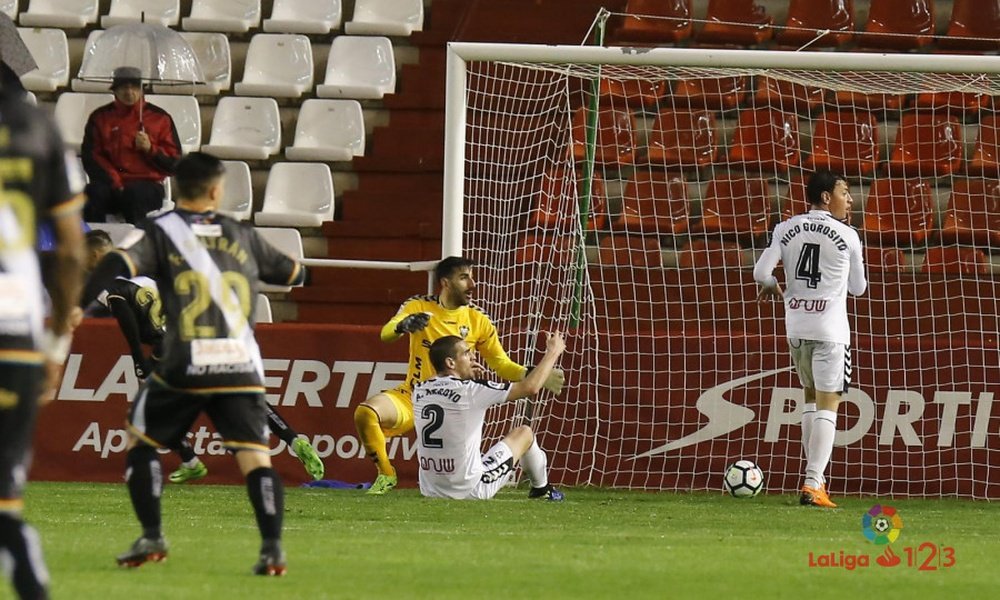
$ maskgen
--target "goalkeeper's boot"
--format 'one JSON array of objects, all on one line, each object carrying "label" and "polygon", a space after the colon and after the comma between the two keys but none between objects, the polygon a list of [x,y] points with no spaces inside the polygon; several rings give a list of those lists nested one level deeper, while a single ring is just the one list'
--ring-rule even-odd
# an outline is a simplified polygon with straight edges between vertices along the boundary
[{"label": "goalkeeper's boot", "polygon": [[825,489],[825,485],[821,485],[820,487],[816,488],[808,486],[801,487],[800,505],[808,505],[826,508],[837,508],[837,505],[831,501]]},{"label": "goalkeeper's boot", "polygon": [[136,568],[147,562],[160,562],[166,560],[168,551],[168,545],[163,537],[152,539],[153,538],[139,537],[131,546],[127,551],[117,556],[116,561],[119,566],[130,568]]},{"label": "goalkeeper's boot", "polygon": [[380,473],[367,492],[370,495],[383,495],[395,488],[398,482],[398,479],[396,475],[386,475]]},{"label": "goalkeeper's boot", "polygon": [[533,487],[529,490],[528,497],[532,499],[542,499],[555,502],[563,501],[565,497],[563,493],[550,484],[543,487]]},{"label": "goalkeeper's boot", "polygon": [[307,439],[300,437],[295,439],[292,446],[293,451],[297,457],[303,464],[306,470],[314,480],[319,480],[323,478],[325,471],[324,464],[316,452]]},{"label": "goalkeeper's boot", "polygon": [[287,573],[285,553],[279,548],[276,549],[262,550],[260,554],[258,562],[252,568],[253,574],[264,576],[282,576]]},{"label": "goalkeeper's boot", "polygon": [[193,480],[202,478],[206,476],[208,472],[206,465],[199,460],[193,467],[189,467],[182,464],[179,468],[171,473],[168,478],[171,483],[178,484]]}]

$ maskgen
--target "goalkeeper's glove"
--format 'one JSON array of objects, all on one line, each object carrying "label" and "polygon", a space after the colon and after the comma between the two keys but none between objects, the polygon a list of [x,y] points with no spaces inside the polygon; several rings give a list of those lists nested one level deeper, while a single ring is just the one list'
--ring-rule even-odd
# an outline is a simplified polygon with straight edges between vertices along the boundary
[{"label": "goalkeeper's glove", "polygon": [[419,312],[407,316],[398,323],[395,328],[395,332],[398,334],[418,332],[426,327],[430,319],[430,314],[423,312]]},{"label": "goalkeeper's glove", "polygon": [[565,381],[564,372],[558,368],[553,368],[543,385],[543,388],[551,392],[556,395],[560,394]]}]

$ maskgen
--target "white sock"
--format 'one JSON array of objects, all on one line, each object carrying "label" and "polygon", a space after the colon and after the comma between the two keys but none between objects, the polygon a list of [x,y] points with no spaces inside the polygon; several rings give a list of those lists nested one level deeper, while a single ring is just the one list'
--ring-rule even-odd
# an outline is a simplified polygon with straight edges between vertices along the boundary
[{"label": "white sock", "polygon": [[545,454],[538,445],[537,441],[533,441],[532,445],[524,454],[520,460],[522,467],[529,478],[532,487],[537,488],[548,486],[547,473],[547,458]]},{"label": "white sock", "polygon": [[195,467],[201,462],[199,458],[196,457],[191,460],[186,462],[182,463],[184,467],[190,468],[194,468]]},{"label": "white sock", "polygon": [[814,417],[807,456],[806,475],[805,485],[811,487],[818,488],[825,483],[824,473],[831,457],[836,429],[836,412],[828,410],[817,410]]},{"label": "white sock", "polygon": [[808,461],[809,444],[816,410],[816,403],[804,403],[801,419],[801,436],[803,453]]}]

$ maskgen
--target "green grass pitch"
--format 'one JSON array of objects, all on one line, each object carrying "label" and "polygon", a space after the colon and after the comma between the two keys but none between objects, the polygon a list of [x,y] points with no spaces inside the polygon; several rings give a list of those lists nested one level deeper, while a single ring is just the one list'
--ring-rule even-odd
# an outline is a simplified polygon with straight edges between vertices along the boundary
[{"label": "green grass pitch", "polygon": [[[132,570],[117,569],[113,559],[140,533],[123,485],[34,483],[28,487],[26,516],[41,533],[56,599],[217,598],[527,598],[793,598],[797,599],[970,598],[995,597],[1000,585],[997,552],[1000,547],[1000,515],[995,504],[960,500],[899,500],[835,497],[842,508],[832,511],[797,506],[797,497],[775,494],[741,501],[716,493],[651,493],[587,488],[566,490],[567,500],[560,504],[527,500],[524,490],[509,489],[490,502],[454,502],[424,499],[414,490],[398,490],[377,499],[356,491],[288,489],[284,536],[290,573],[284,578],[258,578],[248,574],[258,548],[258,536],[244,488],[206,485],[167,486],[164,495],[164,529],[171,546],[169,560]],[[873,561],[883,550],[864,539],[860,523],[865,512],[875,503],[894,505],[904,522],[900,538],[891,546],[903,562],[889,569]],[[832,553],[839,561],[841,554],[870,556],[870,566],[853,569],[809,566]],[[954,549],[954,566],[921,571],[918,564],[938,567],[927,543]],[[914,566],[907,565],[907,546],[913,553]],[[10,587],[0,587],[0,598],[8,598]]]}]

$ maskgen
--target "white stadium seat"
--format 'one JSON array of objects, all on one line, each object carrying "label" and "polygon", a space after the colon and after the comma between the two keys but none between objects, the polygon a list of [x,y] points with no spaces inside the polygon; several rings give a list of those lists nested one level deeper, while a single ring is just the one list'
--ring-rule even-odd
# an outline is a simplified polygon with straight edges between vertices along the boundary
[{"label": "white stadium seat", "polygon": [[235,84],[235,92],[240,95],[297,98],[313,87],[313,58],[310,40],[303,35],[291,34],[257,34],[251,39],[246,57],[243,82]]},{"label": "white stadium seat", "polygon": [[293,145],[285,148],[285,156],[291,160],[340,161],[349,161],[356,156],[363,156],[365,148],[365,129],[361,104],[355,100],[338,100],[310,99],[303,102],[298,115]]},{"label": "white stadium seat", "polygon": [[179,85],[153,85],[154,91],[159,94],[179,94],[218,95],[222,92],[230,89],[231,83],[232,61],[229,40],[226,34],[220,33],[198,32],[180,32],[181,36],[188,42],[195,54],[201,68],[205,83],[193,86]]},{"label": "white stadium seat", "polygon": [[246,221],[250,219],[253,207],[253,195],[251,173],[247,163],[240,161],[223,161],[225,169],[224,188],[224,195],[218,206],[218,212],[240,221]]},{"label": "white stadium seat", "polygon": [[19,4],[18,0],[0,0],[0,11],[8,15],[12,20],[16,21],[17,19]]},{"label": "white stadium seat", "polygon": [[334,38],[329,53],[324,84],[317,86],[316,96],[325,98],[381,99],[385,94],[394,92],[396,79],[394,54],[391,42],[387,37],[370,37],[341,35]]},{"label": "white stadium seat", "polygon": [[274,98],[257,98],[229,96],[221,99],[216,108],[209,143],[202,147],[203,151],[224,159],[263,160],[277,153],[281,146],[281,124],[278,106]]},{"label": "white stadium seat", "polygon": [[340,27],[342,19],[342,0],[274,0],[271,17],[263,21],[264,32],[283,33],[325,34]]},{"label": "white stadium seat", "polygon": [[261,15],[261,5],[260,0],[192,0],[191,16],[182,19],[183,29],[190,31],[208,31],[242,33],[259,26]]},{"label": "white stadium seat", "polygon": [[423,27],[424,13],[423,0],[357,0],[352,20],[345,24],[345,33],[353,35],[374,35],[407,36],[411,35],[413,31],[421,31]]},{"label": "white stadium seat", "polygon": [[196,98],[192,96],[168,95],[147,95],[145,100],[167,111],[170,115],[173,121],[181,143],[183,152],[186,153],[198,150],[201,146],[202,124],[199,104]]},{"label": "white stadium seat", "polygon": [[67,29],[80,29],[97,22],[99,0],[30,0],[28,10],[20,14],[19,25],[27,27],[51,27]]},{"label": "white stadium seat", "polygon": [[87,121],[91,113],[97,108],[113,101],[114,97],[111,93],[95,94],[64,92],[57,97],[54,116],[56,123],[61,134],[66,147],[78,151],[82,143]]},{"label": "white stadium seat", "polygon": [[[106,81],[102,82],[94,81],[87,81],[76,78],[72,78],[71,85],[73,91],[87,93],[101,93],[108,92],[110,88],[110,83]],[[88,34],[84,48],[84,57],[94,54],[94,50],[97,39],[103,34],[104,30],[99,29],[95,29]]]},{"label": "white stadium seat", "polygon": [[68,85],[69,79],[69,71],[70,67],[67,36],[63,30],[52,28],[19,28],[18,32],[38,66],[38,68],[21,76],[21,83],[27,89],[33,91],[51,92]]},{"label": "white stadium seat", "polygon": [[30,104],[37,107],[37,97],[34,93],[30,91],[25,91],[25,100]]},{"label": "white stadium seat", "polygon": [[261,323],[273,323],[273,317],[269,299],[265,294],[258,294],[256,300],[254,308],[254,322],[258,324]]},{"label": "white stadium seat", "polygon": [[330,167],[323,163],[305,163],[285,162],[273,165],[268,176],[262,209],[254,215],[254,222],[258,225],[284,227],[318,227],[324,222],[333,220],[335,197]]},{"label": "white stadium seat", "polygon": [[[297,260],[304,257],[303,246],[300,231],[294,228],[275,228],[257,227],[256,230],[261,236],[266,241],[280,251]],[[290,292],[291,286],[282,286],[262,283],[259,289],[262,291],[279,292]]]},{"label": "white stadium seat", "polygon": [[110,8],[108,14],[101,19],[101,25],[105,28],[132,22],[143,22],[175,27],[179,23],[180,5],[179,0],[111,0]]}]

